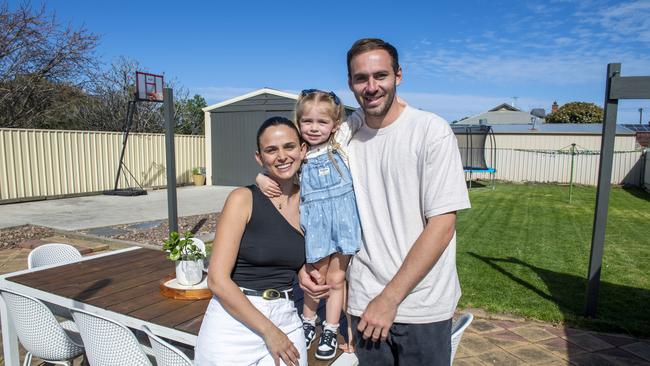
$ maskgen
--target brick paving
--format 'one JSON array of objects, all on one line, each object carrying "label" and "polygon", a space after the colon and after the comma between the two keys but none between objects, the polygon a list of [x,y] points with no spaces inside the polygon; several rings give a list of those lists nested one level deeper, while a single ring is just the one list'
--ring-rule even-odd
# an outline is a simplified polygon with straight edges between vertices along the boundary
[{"label": "brick paving", "polygon": [[455,358],[454,365],[607,365],[650,365],[650,340],[643,340],[625,335],[594,332],[581,330],[534,321],[516,320],[492,320],[489,314],[482,313],[486,318],[477,317],[464,334]]},{"label": "brick paving", "polygon": [[[473,323],[465,331],[454,361],[455,365],[589,365],[643,365],[650,366],[650,339],[639,339],[623,334],[614,334],[580,330],[541,322],[506,317],[487,313],[479,309],[469,309],[475,316]],[[18,248],[0,250],[0,274],[25,269],[29,252],[33,247],[46,242],[60,242],[75,245],[83,254],[118,248],[111,245],[93,243],[82,239],[56,236],[44,239],[32,239],[21,244]],[[31,365],[42,365],[42,361],[35,359]],[[4,362],[0,348],[0,364]],[[75,366],[80,365],[80,360],[76,360]],[[21,360],[24,355],[22,350]]]}]

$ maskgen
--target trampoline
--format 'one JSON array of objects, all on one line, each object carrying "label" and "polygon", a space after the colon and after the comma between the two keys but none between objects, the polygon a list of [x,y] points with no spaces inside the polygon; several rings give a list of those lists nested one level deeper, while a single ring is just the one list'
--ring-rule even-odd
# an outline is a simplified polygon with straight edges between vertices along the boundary
[{"label": "trampoline", "polygon": [[[475,173],[486,173],[490,175],[490,181],[492,189],[495,189],[496,162],[496,144],[494,134],[490,125],[452,125],[451,127],[457,139],[459,150],[461,154],[464,172],[469,175],[469,188],[471,188],[472,182],[472,175]],[[486,149],[486,143],[489,139],[490,147]],[[486,160],[486,155],[491,165],[490,167]]]}]

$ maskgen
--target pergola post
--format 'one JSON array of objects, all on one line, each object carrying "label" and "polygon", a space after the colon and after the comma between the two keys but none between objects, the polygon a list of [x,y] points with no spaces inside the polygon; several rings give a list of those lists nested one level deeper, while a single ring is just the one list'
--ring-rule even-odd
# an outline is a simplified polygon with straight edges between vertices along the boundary
[{"label": "pergola post", "polygon": [[616,129],[616,123],[618,100],[623,99],[650,99],[650,77],[620,77],[621,63],[608,64],[605,93],[604,118],[599,167],[599,171],[596,201],[588,275],[585,309],[585,317],[596,317],[598,293],[599,288],[607,220],[609,198],[611,187],[611,177]]}]

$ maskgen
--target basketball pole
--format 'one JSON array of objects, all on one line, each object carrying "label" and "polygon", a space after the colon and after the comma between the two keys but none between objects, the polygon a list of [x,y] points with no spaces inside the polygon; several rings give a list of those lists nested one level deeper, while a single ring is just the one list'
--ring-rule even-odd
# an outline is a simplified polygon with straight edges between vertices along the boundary
[{"label": "basketball pole", "polygon": [[170,234],[173,231],[178,231],[177,212],[176,178],[175,159],[174,134],[174,129],[175,125],[174,120],[174,112],[173,89],[169,88],[163,88],[163,99],[164,115],[166,130],[165,134],[167,179],[168,218],[169,222],[168,230]]},{"label": "basketball pole", "polygon": [[125,152],[130,131],[132,125],[133,115],[135,109],[136,101],[128,101],[126,118],[123,138],[123,142],[119,161],[118,168],[115,180],[114,189],[116,191],[118,190],[118,186],[124,159]]}]

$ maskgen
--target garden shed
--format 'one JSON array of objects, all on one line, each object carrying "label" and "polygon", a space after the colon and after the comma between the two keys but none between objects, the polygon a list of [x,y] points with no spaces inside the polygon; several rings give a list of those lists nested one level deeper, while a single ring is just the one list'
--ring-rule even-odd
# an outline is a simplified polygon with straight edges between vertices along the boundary
[{"label": "garden shed", "polygon": [[[205,128],[206,180],[208,185],[241,186],[251,184],[260,169],[254,158],[254,154],[256,150],[256,133],[263,121],[272,116],[281,116],[292,119],[295,105],[298,95],[269,88],[263,88],[204,108],[205,118]],[[352,113],[355,109],[345,106],[348,114]]]}]

